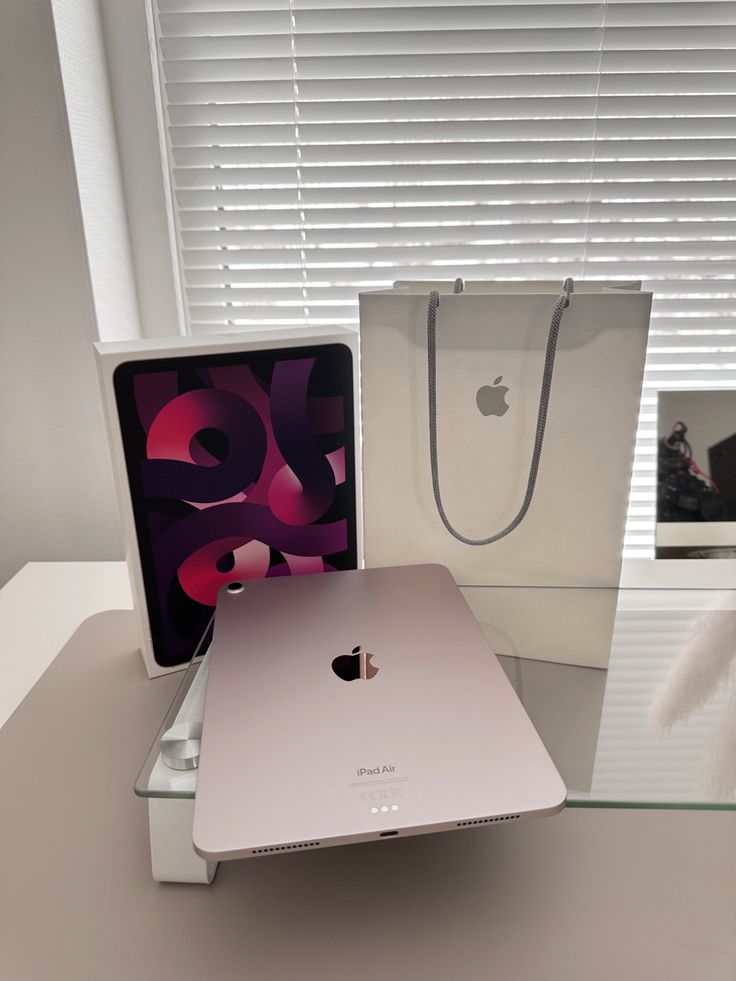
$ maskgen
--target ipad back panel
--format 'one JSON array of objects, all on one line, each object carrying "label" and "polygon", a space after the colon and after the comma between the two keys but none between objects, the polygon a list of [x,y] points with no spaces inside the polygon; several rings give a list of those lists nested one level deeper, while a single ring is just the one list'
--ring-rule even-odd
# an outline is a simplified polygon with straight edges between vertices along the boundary
[{"label": "ipad back panel", "polygon": [[216,615],[194,818],[194,847],[204,856],[223,859],[317,843],[325,845],[376,838],[387,832],[420,833],[493,817],[554,812],[564,803],[565,787],[448,571],[439,565],[338,572],[332,575],[246,583],[241,593],[221,592]]}]

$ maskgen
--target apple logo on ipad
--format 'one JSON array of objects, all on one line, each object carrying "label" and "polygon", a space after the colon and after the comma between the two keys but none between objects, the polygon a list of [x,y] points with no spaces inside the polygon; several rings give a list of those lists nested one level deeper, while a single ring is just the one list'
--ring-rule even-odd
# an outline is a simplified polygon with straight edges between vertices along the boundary
[{"label": "apple logo on ipad", "polygon": [[344,681],[369,680],[377,675],[379,668],[370,663],[373,654],[361,650],[361,646],[356,646],[350,654],[340,655],[334,658],[332,662],[332,669],[336,676]]},{"label": "apple logo on ipad", "polygon": [[510,389],[507,386],[499,384],[504,380],[502,375],[496,378],[492,386],[488,385],[481,386],[476,393],[476,401],[479,411],[485,416],[495,415],[496,416],[503,416],[508,410],[510,406],[506,401],[506,395]]}]

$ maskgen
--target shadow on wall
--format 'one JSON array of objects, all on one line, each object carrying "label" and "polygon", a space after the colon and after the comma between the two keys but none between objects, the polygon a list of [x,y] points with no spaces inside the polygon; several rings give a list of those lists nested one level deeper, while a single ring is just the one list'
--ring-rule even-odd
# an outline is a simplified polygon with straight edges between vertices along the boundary
[{"label": "shadow on wall", "polygon": [[95,373],[92,344],[95,327],[76,188],[71,159],[48,0],[4,0],[0,8],[0,198],[4,200],[0,242],[0,332],[3,342],[0,363],[0,443],[4,460],[0,473],[0,507],[3,548],[0,552],[0,585],[30,560],[114,559],[122,556],[118,516]]}]

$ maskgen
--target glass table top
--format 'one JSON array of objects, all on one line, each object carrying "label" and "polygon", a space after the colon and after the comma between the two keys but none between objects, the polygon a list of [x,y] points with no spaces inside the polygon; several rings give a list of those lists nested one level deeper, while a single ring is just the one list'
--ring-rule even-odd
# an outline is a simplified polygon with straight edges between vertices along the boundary
[{"label": "glass table top", "polygon": [[[736,590],[585,589],[474,587],[468,598],[492,646],[568,787],[568,806],[715,809],[736,809]],[[159,740],[172,724],[203,662],[200,655],[188,667],[135,783],[135,792],[142,797],[193,798],[197,771],[171,770],[160,757]]]}]

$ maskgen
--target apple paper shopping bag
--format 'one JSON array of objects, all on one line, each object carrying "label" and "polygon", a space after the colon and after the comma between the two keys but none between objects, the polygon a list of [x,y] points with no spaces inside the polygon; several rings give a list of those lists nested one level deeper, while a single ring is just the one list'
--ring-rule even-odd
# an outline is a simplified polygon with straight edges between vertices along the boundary
[{"label": "apple paper shopping bag", "polygon": [[[461,586],[561,586],[616,587],[619,581],[622,546],[652,296],[634,284],[576,283],[568,297],[560,283],[468,283],[463,292],[453,293],[452,283],[396,283],[393,289],[360,294],[365,555],[368,566],[437,561],[448,566]],[[558,331],[551,369],[549,364],[551,325],[559,306]],[[544,384],[548,389],[541,447],[537,435]],[[438,305],[431,311],[430,291],[438,291]],[[431,443],[436,438],[434,467]]]}]

